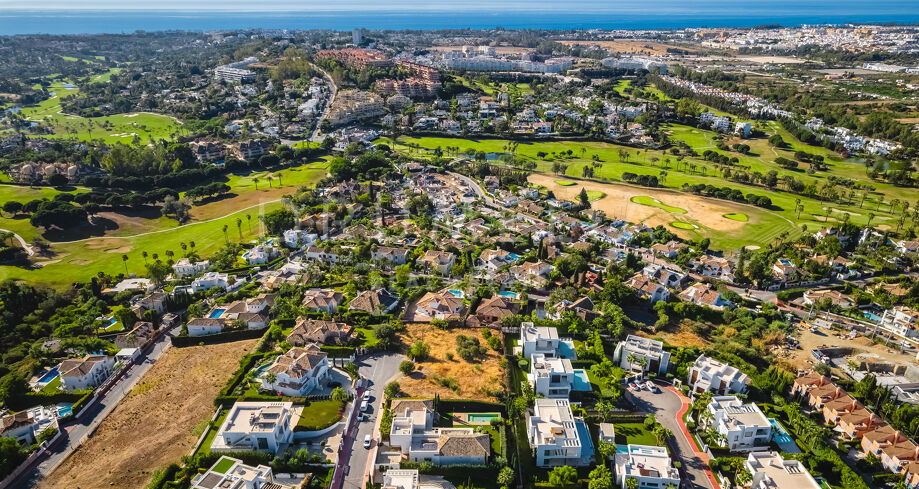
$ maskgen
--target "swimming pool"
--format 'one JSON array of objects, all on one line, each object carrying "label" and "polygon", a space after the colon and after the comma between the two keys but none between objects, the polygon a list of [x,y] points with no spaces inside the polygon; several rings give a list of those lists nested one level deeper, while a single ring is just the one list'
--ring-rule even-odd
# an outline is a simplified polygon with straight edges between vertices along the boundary
[{"label": "swimming pool", "polygon": [[773,418],[769,418],[770,425],[772,426],[772,440],[777,444],[783,452],[792,453],[802,453],[794,441],[777,420]]},{"label": "swimming pool", "polygon": [[218,318],[222,316],[226,309],[222,308],[217,308],[219,309],[215,309],[209,314],[208,318]]},{"label": "swimming pool", "polygon": [[518,255],[514,253],[508,253],[507,258],[509,260],[516,261],[520,259],[521,257]]},{"label": "swimming pool", "polygon": [[589,431],[585,423],[581,421],[576,421],[576,426],[578,433],[578,437],[582,444],[581,449],[581,460],[588,459],[594,455],[594,449]]},{"label": "swimming pool", "polygon": [[467,421],[475,423],[490,423],[491,419],[500,418],[500,415],[495,413],[468,413],[467,416]]},{"label": "swimming pool", "polygon": [[500,296],[509,298],[513,299],[517,299],[518,298],[518,294],[510,291],[502,291],[498,292],[499,297]]},{"label": "swimming pool", "polygon": [[42,377],[38,379],[38,383],[44,384],[48,383],[59,375],[57,367],[55,367],[45,373]]},{"label": "swimming pool", "polygon": [[558,349],[558,353],[561,358],[571,359],[575,359],[576,355],[574,345],[572,340],[568,339],[562,339],[559,343]]},{"label": "swimming pool", "polygon": [[873,321],[878,322],[882,319],[881,317],[875,314],[868,312],[863,312],[864,317]]},{"label": "swimming pool", "polygon": [[591,386],[586,370],[582,369],[573,369],[574,376],[574,380],[572,390],[579,391],[588,392],[592,390]]},{"label": "swimming pool", "polygon": [[464,296],[464,292],[460,290],[453,289],[449,289],[448,292],[458,298],[463,298]]},{"label": "swimming pool", "polygon": [[57,411],[59,417],[67,417],[72,415],[72,409],[73,403],[61,403],[56,405]]}]

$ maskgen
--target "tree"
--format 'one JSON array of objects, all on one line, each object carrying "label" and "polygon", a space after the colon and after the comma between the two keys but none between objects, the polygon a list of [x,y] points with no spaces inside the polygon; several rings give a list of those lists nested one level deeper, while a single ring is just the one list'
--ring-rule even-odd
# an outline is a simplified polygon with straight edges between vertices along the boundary
[{"label": "tree", "polygon": [[162,286],[165,282],[172,269],[161,261],[158,260],[154,262],[146,265],[147,271],[147,277],[157,286]]},{"label": "tree", "polygon": [[227,244],[229,243],[227,231],[228,229],[228,225],[224,224],[222,228],[222,231],[225,237],[225,241]]},{"label": "tree", "polygon": [[588,195],[586,190],[583,186],[578,196],[582,207],[587,208],[591,207],[590,206],[589,196]]},{"label": "tree", "polygon": [[630,477],[626,479],[625,484],[626,489],[638,489],[639,485],[638,480],[634,477]]},{"label": "tree", "polygon": [[549,473],[549,483],[554,486],[559,487],[565,487],[573,485],[577,480],[577,472],[573,467],[567,466],[559,466],[552,469]]},{"label": "tree", "polygon": [[261,216],[261,219],[266,227],[268,234],[277,236],[282,234],[285,230],[293,228],[295,223],[295,217],[292,211],[285,208],[280,208]]},{"label": "tree", "polygon": [[415,366],[413,362],[409,360],[401,361],[399,368],[403,375],[409,376],[414,370]]},{"label": "tree", "polygon": [[392,381],[385,386],[384,391],[384,396],[388,399],[392,399],[398,397],[401,392],[401,388],[398,382]]},{"label": "tree", "polygon": [[612,478],[611,473],[605,465],[598,465],[595,469],[590,472],[588,476],[589,478],[588,489],[609,489],[612,484]]},{"label": "tree", "polygon": [[332,390],[330,396],[331,400],[340,402],[345,400],[346,396],[344,389],[341,387],[337,387]]},{"label": "tree", "polygon": [[241,218],[237,217],[236,219],[236,223],[240,240],[242,240],[241,227],[242,222]]},{"label": "tree", "polygon": [[515,475],[514,470],[509,467],[503,467],[500,471],[497,477],[497,482],[502,486],[508,486],[514,481]]},{"label": "tree", "polygon": [[418,340],[412,344],[409,352],[411,357],[418,361],[422,361],[428,358],[428,356],[430,353],[430,345],[426,343],[421,340]]},{"label": "tree", "polygon": [[129,258],[127,258],[129,257],[125,254],[122,255],[122,260],[124,265],[125,271],[126,276],[127,274],[127,265],[126,265]]},{"label": "tree", "polygon": [[3,204],[3,211],[11,215],[15,215],[22,210],[23,204],[19,202],[15,201],[8,201]]},{"label": "tree", "polygon": [[617,447],[616,447],[615,443],[609,441],[603,440],[599,440],[597,447],[597,453],[599,453],[602,459],[604,464],[614,455],[615,455]]}]

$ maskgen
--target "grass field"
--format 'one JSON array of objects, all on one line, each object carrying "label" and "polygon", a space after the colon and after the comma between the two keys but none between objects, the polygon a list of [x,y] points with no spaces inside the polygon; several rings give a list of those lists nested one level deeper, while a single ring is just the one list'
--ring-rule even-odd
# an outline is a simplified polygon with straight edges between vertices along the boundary
[{"label": "grass field", "polygon": [[695,230],[699,227],[693,224],[681,221],[674,221],[668,224],[673,227],[678,229],[689,230]]},{"label": "grass field", "polygon": [[314,431],[327,428],[341,419],[342,402],[331,400],[325,400],[323,401],[311,401],[307,405],[303,406],[300,418],[294,431]]},{"label": "grass field", "polygon": [[596,190],[592,190],[587,192],[587,196],[589,201],[593,201],[601,199],[605,197],[606,195],[604,192]]},{"label": "grass field", "polygon": [[657,440],[653,433],[645,427],[644,423],[616,423],[615,428],[615,441],[617,445],[630,444],[657,446]]},{"label": "grass field", "polygon": [[687,210],[677,207],[668,205],[651,197],[645,196],[636,196],[629,199],[633,202],[639,204],[658,208],[671,213],[678,213],[685,214]]},{"label": "grass field", "polygon": [[555,181],[558,185],[567,186],[572,186],[576,184],[576,182],[569,180],[555,180]]},{"label": "grass field", "polygon": [[749,219],[747,215],[745,214],[733,213],[729,213],[731,214],[726,214],[722,217],[733,220],[741,222],[747,222]]}]

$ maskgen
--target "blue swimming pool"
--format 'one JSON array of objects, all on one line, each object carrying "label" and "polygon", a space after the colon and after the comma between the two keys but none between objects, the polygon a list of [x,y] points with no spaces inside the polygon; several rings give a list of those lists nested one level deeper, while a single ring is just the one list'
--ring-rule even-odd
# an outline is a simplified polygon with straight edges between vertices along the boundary
[{"label": "blue swimming pool", "polygon": [[581,442],[581,460],[588,459],[594,455],[594,448],[589,431],[585,423],[580,421],[576,421],[576,427],[578,432],[578,436]]},{"label": "blue swimming pool", "polygon": [[52,380],[57,377],[59,373],[57,367],[55,367],[45,373],[42,377],[38,379],[37,383],[48,383]]},{"label": "blue swimming pool", "polygon": [[61,403],[56,405],[57,411],[59,417],[67,417],[72,415],[72,409],[73,403]]},{"label": "blue swimming pool", "polygon": [[518,294],[514,292],[508,291],[501,291],[497,293],[499,296],[506,297],[512,299],[516,299],[518,298]]},{"label": "blue swimming pool", "polygon": [[515,261],[520,259],[521,257],[518,255],[514,253],[508,253],[507,258],[510,260]]},{"label": "blue swimming pool", "polygon": [[878,322],[882,319],[881,317],[875,314],[868,312],[863,312],[863,316],[873,321]]},{"label": "blue swimming pool", "polygon": [[574,359],[576,358],[575,348],[572,340],[568,339],[562,339],[559,343],[558,350],[558,354],[561,358]]},{"label": "blue swimming pool", "polygon": [[463,291],[454,289],[449,289],[448,292],[458,298],[462,298],[465,296],[464,295]]},{"label": "blue swimming pool", "polygon": [[586,370],[582,369],[576,369],[573,371],[574,375],[574,380],[572,388],[575,391],[582,391],[587,392],[592,390],[591,386]]},{"label": "blue swimming pool", "polygon": [[225,308],[217,308],[219,309],[215,309],[209,314],[208,318],[218,318],[225,312]]},{"label": "blue swimming pool", "polygon": [[775,443],[779,445],[780,449],[784,452],[791,453],[802,453],[794,441],[777,420],[773,418],[769,418],[770,425],[772,426],[772,438]]}]

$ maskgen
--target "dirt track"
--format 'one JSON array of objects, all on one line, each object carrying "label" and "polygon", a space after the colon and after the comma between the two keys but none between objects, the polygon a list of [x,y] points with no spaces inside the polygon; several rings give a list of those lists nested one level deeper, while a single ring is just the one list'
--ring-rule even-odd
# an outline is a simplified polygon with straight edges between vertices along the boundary
[{"label": "dirt track", "polygon": [[195,426],[211,417],[214,411],[213,400],[238,365],[239,358],[251,349],[257,340],[242,341],[201,347],[172,348],[166,352],[108,417],[103,421],[93,436],[38,486],[42,489],[142,488],[149,482],[152,472],[180,459],[190,451],[198,439],[193,433]]}]

